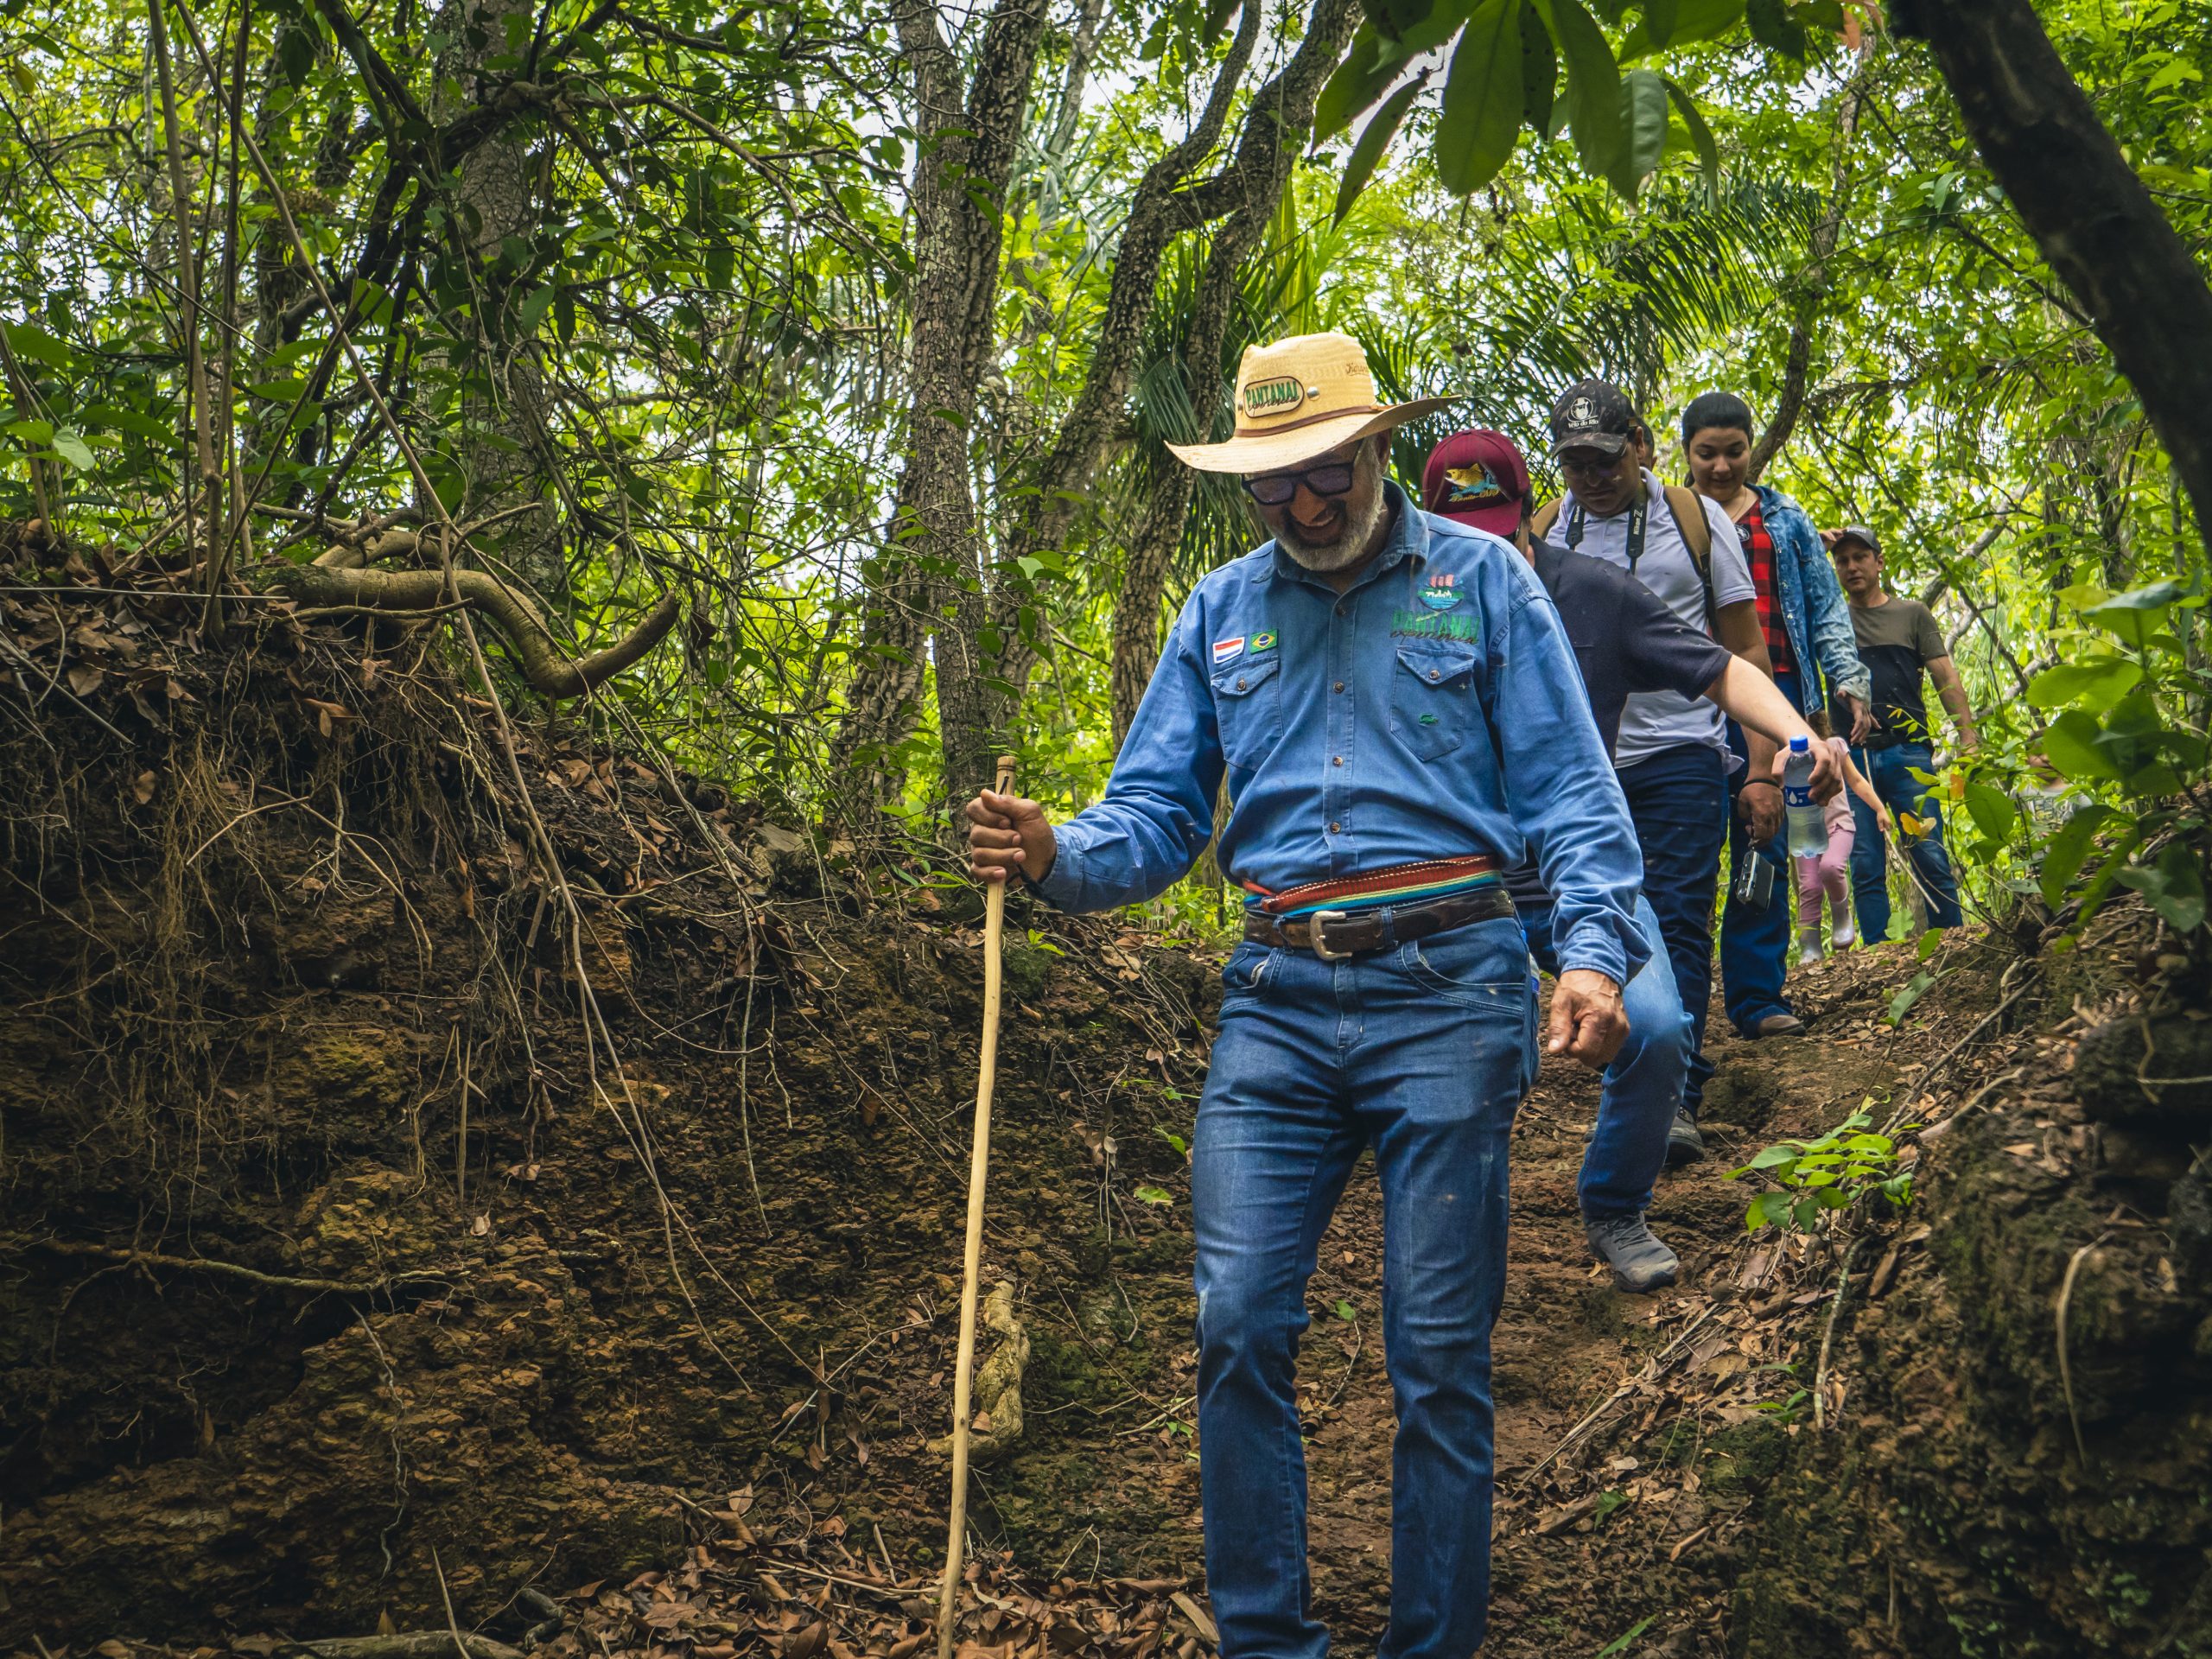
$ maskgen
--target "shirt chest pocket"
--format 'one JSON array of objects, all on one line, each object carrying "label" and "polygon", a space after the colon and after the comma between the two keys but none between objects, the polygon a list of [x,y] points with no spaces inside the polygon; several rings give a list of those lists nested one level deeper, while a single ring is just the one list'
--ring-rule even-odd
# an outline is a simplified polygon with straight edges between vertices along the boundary
[{"label": "shirt chest pocket", "polygon": [[1459,748],[1484,718],[1475,680],[1478,658],[1474,652],[1463,646],[1399,646],[1391,701],[1391,726],[1394,735],[1422,761],[1433,761]]},{"label": "shirt chest pocket", "polygon": [[1225,760],[1232,771],[1250,772],[1267,756],[1281,736],[1282,721],[1279,674],[1281,655],[1271,653],[1256,659],[1235,664],[1214,673],[1211,683],[1217,719]]}]

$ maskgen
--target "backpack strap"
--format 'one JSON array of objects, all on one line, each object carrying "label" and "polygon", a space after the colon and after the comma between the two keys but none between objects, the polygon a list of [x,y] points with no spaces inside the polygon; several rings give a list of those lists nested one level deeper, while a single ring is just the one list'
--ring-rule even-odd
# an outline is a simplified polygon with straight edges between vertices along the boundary
[{"label": "backpack strap", "polygon": [[1557,498],[1548,502],[1535,511],[1530,522],[1530,534],[1535,538],[1547,538],[1550,531],[1558,520],[1564,498]]},{"label": "backpack strap", "polygon": [[1698,573],[1703,588],[1709,627],[1717,626],[1717,606],[1712,571],[1712,531],[1700,497],[1686,487],[1669,483],[1662,486],[1665,499],[1678,532]]}]

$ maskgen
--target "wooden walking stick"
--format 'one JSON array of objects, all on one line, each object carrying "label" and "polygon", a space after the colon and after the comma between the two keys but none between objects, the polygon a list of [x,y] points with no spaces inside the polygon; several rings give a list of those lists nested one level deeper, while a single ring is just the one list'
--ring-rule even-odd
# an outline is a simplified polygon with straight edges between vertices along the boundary
[{"label": "wooden walking stick", "polygon": [[[954,1643],[954,1606],[963,1561],[981,1255],[996,1047],[1001,1012],[1003,918],[1007,881],[987,883],[982,1043],[969,1187],[960,1325],[954,1386],[950,1516],[947,1556],[938,1610],[938,1659],[951,1659]],[[995,790],[1002,795],[1011,790],[1014,758],[1003,755],[998,760]]]}]

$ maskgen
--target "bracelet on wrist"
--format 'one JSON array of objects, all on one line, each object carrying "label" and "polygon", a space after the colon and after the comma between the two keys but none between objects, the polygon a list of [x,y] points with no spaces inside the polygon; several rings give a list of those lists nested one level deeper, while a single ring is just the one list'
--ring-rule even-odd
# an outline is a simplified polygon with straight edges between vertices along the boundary
[{"label": "bracelet on wrist", "polygon": [[1778,791],[1781,786],[1770,779],[1751,779],[1739,786],[1739,790],[1757,786],[1776,787]]}]

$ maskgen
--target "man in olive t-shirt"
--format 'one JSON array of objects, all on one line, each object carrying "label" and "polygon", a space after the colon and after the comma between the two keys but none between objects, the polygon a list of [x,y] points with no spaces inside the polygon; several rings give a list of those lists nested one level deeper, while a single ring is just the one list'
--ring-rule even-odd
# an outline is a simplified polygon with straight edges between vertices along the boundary
[{"label": "man in olive t-shirt", "polygon": [[[1879,797],[1897,814],[1910,814],[1923,826],[1918,836],[1904,836],[1904,848],[1925,898],[1931,927],[1955,927],[1962,919],[1942,832],[1940,810],[1931,786],[1915,775],[1935,773],[1933,735],[1921,686],[1924,670],[1956,726],[1960,747],[1971,750],[1979,741],[1969,702],[1937,623],[1926,604],[1885,592],[1879,545],[1873,531],[1857,525],[1823,533],[1848,601],[1859,656],[1870,671],[1875,731],[1853,757]],[[1882,824],[1872,809],[1854,798],[1855,837],[1851,858],[1859,934],[1871,944],[1888,937],[1891,918]]]}]

